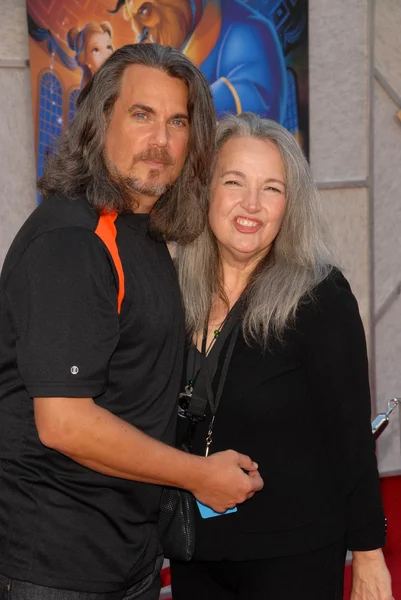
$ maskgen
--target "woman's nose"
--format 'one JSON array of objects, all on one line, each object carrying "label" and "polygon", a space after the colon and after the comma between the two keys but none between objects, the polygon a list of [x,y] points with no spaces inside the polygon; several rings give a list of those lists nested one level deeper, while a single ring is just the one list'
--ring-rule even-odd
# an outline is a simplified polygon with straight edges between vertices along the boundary
[{"label": "woman's nose", "polygon": [[245,194],[243,198],[241,203],[244,208],[249,212],[257,212],[260,208],[260,201],[259,194],[258,190],[254,190],[248,189]]}]

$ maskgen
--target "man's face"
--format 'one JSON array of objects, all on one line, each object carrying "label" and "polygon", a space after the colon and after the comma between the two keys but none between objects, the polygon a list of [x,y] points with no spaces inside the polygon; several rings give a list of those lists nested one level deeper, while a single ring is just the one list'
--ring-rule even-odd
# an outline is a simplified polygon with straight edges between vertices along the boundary
[{"label": "man's face", "polygon": [[175,181],[182,171],[187,155],[190,129],[187,105],[188,101],[188,89],[186,83],[179,79],[173,78],[157,69],[138,65],[131,65],[125,71],[122,78],[119,97],[115,103],[112,115],[107,127],[105,150],[110,172],[124,178],[134,193],[139,206],[136,212],[149,212],[157,200]]}]

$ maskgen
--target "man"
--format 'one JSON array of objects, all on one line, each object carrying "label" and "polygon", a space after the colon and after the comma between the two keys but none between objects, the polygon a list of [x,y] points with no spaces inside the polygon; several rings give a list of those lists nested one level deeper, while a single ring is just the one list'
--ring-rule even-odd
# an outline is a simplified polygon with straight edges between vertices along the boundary
[{"label": "man", "polygon": [[176,406],[183,360],[184,322],[175,272],[163,239],[184,242],[194,238],[203,227],[215,117],[206,81],[190,61],[173,50],[156,45],[136,45],[123,47],[109,58],[82,93],[78,112],[39,185],[44,199],[19,232],[6,258],[0,283],[0,597],[9,589],[14,600],[36,599],[51,600],[157,599],[159,590],[158,571],[162,560],[156,525],[162,484],[189,488],[200,501],[220,512],[252,496],[263,484],[252,460],[231,450],[205,458],[188,455],[169,446],[174,442]]}]

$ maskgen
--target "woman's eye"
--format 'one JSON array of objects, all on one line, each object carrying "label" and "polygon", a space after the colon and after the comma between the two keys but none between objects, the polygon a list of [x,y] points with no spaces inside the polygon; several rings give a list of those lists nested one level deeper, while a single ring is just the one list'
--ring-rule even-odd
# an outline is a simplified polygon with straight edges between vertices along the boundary
[{"label": "woman's eye", "polygon": [[265,188],[265,191],[268,191],[276,193],[281,193],[279,194],[283,193],[282,190],[279,189],[272,186],[269,186]]},{"label": "woman's eye", "polygon": [[238,186],[241,184],[237,181],[233,180],[228,180],[224,182],[224,185],[227,185]]},{"label": "woman's eye", "polygon": [[99,48],[96,47],[92,49],[92,53],[96,54],[99,53]]}]

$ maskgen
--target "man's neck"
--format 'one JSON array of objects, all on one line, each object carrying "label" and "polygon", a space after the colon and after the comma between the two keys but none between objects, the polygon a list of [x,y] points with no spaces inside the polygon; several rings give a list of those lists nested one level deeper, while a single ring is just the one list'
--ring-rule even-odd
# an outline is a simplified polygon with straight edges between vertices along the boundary
[{"label": "man's neck", "polygon": [[159,198],[159,196],[153,197],[147,195],[139,194],[135,194],[135,196],[132,200],[132,211],[135,213],[145,214],[149,214],[152,210],[154,206]]}]

